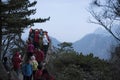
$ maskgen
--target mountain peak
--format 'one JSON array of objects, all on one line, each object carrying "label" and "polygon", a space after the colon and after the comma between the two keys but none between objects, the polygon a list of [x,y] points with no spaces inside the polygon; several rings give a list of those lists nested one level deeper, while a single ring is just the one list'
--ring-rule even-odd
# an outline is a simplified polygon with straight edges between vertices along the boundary
[{"label": "mountain peak", "polygon": [[92,33],[96,34],[109,35],[111,35],[103,28],[100,27],[98,28]]},{"label": "mountain peak", "polygon": [[102,59],[109,59],[111,54],[110,55],[111,45],[116,45],[116,42],[113,37],[106,32],[105,34],[105,30],[102,29],[102,31],[100,28],[96,30],[95,33],[89,34],[85,36],[81,39],[77,41],[73,44],[73,48],[78,52],[81,52],[86,55],[86,54],[93,53],[94,55],[95,56],[96,56]]}]

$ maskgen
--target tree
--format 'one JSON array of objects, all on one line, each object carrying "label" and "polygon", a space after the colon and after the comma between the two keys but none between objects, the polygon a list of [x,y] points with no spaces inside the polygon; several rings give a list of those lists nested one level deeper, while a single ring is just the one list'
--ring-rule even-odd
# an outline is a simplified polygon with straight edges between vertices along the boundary
[{"label": "tree", "polygon": [[[36,13],[36,9],[31,8],[36,5],[37,2],[35,1],[31,2],[28,0],[7,0],[6,2],[2,2],[5,0],[0,0],[0,58],[1,60],[1,55],[4,55],[5,52],[3,52],[8,50],[6,49],[13,47],[13,45],[16,43],[13,41],[16,41],[16,37],[18,37],[18,35],[20,39],[21,38],[21,34],[25,28],[29,28],[29,26],[34,24],[35,23],[41,23],[46,21],[50,19],[50,17],[42,19],[43,18],[31,19],[30,16],[35,14]],[[6,72],[5,72],[2,64],[0,59],[0,80],[8,80],[7,77],[8,79]],[[16,46],[20,46],[20,47],[22,46],[18,45]],[[10,45],[13,44],[12,46]]]},{"label": "tree", "polygon": [[[104,1],[100,0],[94,0],[91,5],[90,12],[91,14],[97,22],[93,21],[90,22],[101,25],[111,34],[112,34],[112,36],[120,42],[120,0],[104,0],[106,1],[102,0]],[[120,78],[120,76],[117,74],[120,73],[120,68],[119,70],[120,62],[120,45],[117,46],[113,47],[110,49],[114,51],[111,52],[111,55],[112,53],[110,61],[111,65],[111,71],[113,75],[113,80],[115,79],[119,80]]]},{"label": "tree", "polygon": [[89,11],[91,15],[92,15],[95,20],[96,21],[90,20],[91,24],[92,23],[98,24],[105,28],[110,34],[112,34],[113,37],[119,41],[120,41],[120,37],[119,34],[120,36],[120,31],[115,31],[119,29],[120,29],[119,24],[120,26],[120,0],[104,0],[106,1],[102,0],[95,0],[91,3]]},{"label": "tree", "polygon": [[107,63],[107,61],[102,60],[97,57],[94,57],[93,54],[86,55],[78,54],[78,53],[73,51],[73,52],[58,54],[59,53],[54,54],[52,58],[49,59],[51,59],[47,65],[47,67],[50,73],[54,74],[56,80],[113,80],[115,79],[120,80],[116,78],[113,79],[113,75],[111,69],[110,71],[110,67],[111,65]]},{"label": "tree", "polygon": [[[31,19],[30,16],[35,14],[36,13],[36,9],[30,8],[34,6],[35,6],[37,2],[35,1],[31,3],[29,0],[9,0],[6,2],[2,2],[4,1],[0,0],[0,46],[2,46],[3,43],[1,42],[4,42],[3,37],[4,36],[8,35],[9,32],[9,36],[13,37],[11,39],[12,41],[15,37],[16,36],[21,34],[25,28],[27,28],[31,25],[35,23],[41,23],[46,21],[50,19],[50,17],[44,19],[40,18],[36,19]],[[0,52],[0,59],[2,54],[3,53]],[[0,47],[0,50],[1,51],[2,47]]]},{"label": "tree", "polygon": [[72,48],[72,43],[68,42],[64,42],[57,45],[60,47],[60,51],[67,51],[65,52],[71,51],[73,47]]},{"label": "tree", "polygon": [[3,36],[2,45],[2,61],[4,57],[6,54],[9,55],[7,54],[11,55],[13,55],[8,53],[15,53],[15,50],[13,50],[18,48],[17,52],[18,51],[22,51],[21,52],[23,56],[26,51],[26,47],[24,46],[26,46],[26,42],[25,41],[21,39],[21,35],[15,35],[17,34],[12,35],[8,34],[9,35]]}]

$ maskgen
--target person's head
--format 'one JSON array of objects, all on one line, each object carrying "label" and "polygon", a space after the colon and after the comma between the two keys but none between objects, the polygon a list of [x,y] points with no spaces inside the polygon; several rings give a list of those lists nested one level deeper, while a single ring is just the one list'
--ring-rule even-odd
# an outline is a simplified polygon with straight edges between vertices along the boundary
[{"label": "person's head", "polygon": [[39,34],[39,29],[35,29],[35,33]]},{"label": "person's head", "polygon": [[25,62],[25,63],[29,64],[30,63],[30,59],[27,58]]},{"label": "person's head", "polygon": [[29,33],[32,33],[33,29],[31,27]]},{"label": "person's head", "polygon": [[38,51],[41,51],[41,49],[38,49]]},{"label": "person's head", "polygon": [[44,31],[44,35],[47,35],[49,33],[46,31]]},{"label": "person's head", "polygon": [[28,45],[32,43],[32,42],[29,38],[26,42]]},{"label": "person's head", "polygon": [[34,55],[32,57],[31,55],[31,60],[35,60],[36,59]]},{"label": "person's head", "polygon": [[43,29],[38,29],[41,31],[43,31]]}]

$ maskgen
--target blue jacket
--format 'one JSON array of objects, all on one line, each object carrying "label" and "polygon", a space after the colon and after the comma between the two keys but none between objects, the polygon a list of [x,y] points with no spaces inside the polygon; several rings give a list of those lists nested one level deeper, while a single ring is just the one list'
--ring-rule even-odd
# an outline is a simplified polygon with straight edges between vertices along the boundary
[{"label": "blue jacket", "polygon": [[32,74],[32,65],[28,63],[27,63],[23,65],[22,68],[22,72],[24,76],[31,76]]}]

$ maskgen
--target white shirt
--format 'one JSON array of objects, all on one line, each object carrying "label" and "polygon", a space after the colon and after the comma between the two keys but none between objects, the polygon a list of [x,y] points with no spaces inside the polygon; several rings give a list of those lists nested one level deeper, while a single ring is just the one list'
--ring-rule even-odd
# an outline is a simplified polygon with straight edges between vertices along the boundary
[{"label": "white shirt", "polygon": [[43,37],[43,45],[48,45],[49,42],[45,34]]}]

